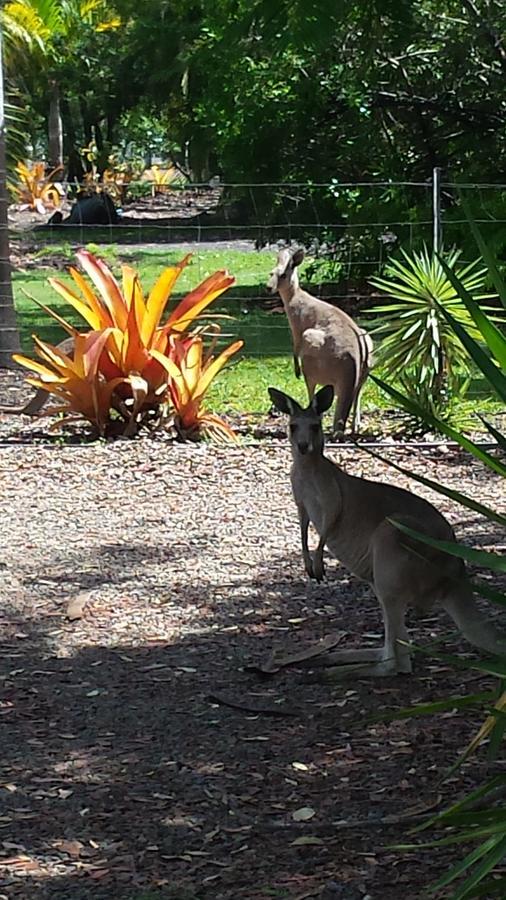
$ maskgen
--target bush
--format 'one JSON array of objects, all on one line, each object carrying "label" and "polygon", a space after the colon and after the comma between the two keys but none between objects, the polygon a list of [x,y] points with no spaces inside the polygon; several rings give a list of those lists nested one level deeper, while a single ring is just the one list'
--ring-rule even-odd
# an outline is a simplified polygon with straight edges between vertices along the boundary
[{"label": "bush", "polygon": [[424,411],[439,415],[444,414],[450,397],[463,397],[469,384],[473,369],[471,358],[444,313],[448,312],[476,340],[480,334],[469,311],[461,302],[448,273],[456,273],[459,283],[474,300],[488,299],[492,295],[483,293],[487,272],[480,260],[466,265],[458,265],[460,251],[451,251],[444,260],[432,255],[425,246],[421,252],[410,255],[401,250],[403,260],[393,260],[386,267],[384,277],[370,278],[370,283],[391,299],[390,303],[375,307],[375,311],[384,317],[375,331],[381,341],[378,353],[378,362],[386,375],[399,381],[407,397],[414,399]]},{"label": "bush", "polygon": [[[205,432],[233,440],[234,434],[224,422],[206,411],[203,405],[204,396],[212,380],[230,356],[242,346],[242,340],[236,341],[214,359],[212,353],[220,332],[219,326],[199,326],[189,330],[203,311],[235,281],[226,271],[217,271],[181,300],[162,322],[164,313],[173,288],[181,272],[190,260],[190,254],[177,264],[164,269],[146,298],[143,294],[138,274],[132,267],[123,264],[121,287],[106,264],[86,250],[77,252],[78,260],[92,282],[93,288],[77,269],[71,268],[72,288],[55,277],[48,282],[83,318],[91,330],[82,334],[49,307],[42,307],[58,321],[74,339],[73,356],[66,355],[61,349],[34,337],[36,352],[42,362],[16,354],[13,359],[36,374],[27,379],[33,385],[57,396],[61,402],[60,406],[47,412],[62,412],[64,417],[58,425],[79,417],[88,420],[101,435],[116,433],[132,435],[143,425],[163,420],[172,422],[181,437],[197,437]],[[204,351],[204,339],[212,333],[211,349]]]}]

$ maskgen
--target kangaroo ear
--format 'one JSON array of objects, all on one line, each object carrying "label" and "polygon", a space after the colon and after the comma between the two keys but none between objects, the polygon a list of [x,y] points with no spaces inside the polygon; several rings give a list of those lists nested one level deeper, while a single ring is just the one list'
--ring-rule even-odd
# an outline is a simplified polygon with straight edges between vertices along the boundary
[{"label": "kangaroo ear", "polygon": [[268,390],[269,395],[274,406],[280,411],[290,416],[292,416],[301,411],[301,407],[298,403],[283,392],[273,387],[269,387]]},{"label": "kangaroo ear", "polygon": [[319,390],[314,397],[311,405],[318,415],[320,416],[329,409],[332,404],[334,397],[334,389],[332,385],[327,385]]},{"label": "kangaroo ear", "polygon": [[299,248],[293,253],[292,260],[292,265],[297,268],[302,262],[304,258],[305,253],[303,248]]}]

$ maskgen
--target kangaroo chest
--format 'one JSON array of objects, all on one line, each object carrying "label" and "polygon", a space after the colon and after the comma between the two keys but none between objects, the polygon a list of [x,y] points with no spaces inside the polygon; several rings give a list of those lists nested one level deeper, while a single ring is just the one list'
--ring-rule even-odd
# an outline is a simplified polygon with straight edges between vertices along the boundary
[{"label": "kangaroo chest", "polygon": [[372,575],[371,571],[368,534],[364,534],[359,521],[355,522],[349,511],[345,515],[343,492],[333,472],[329,470],[322,473],[305,472],[303,479],[298,472],[292,473],[292,488],[296,504],[304,508],[310,521],[320,537],[324,535],[326,544],[331,553],[347,568],[360,578],[369,581]]}]

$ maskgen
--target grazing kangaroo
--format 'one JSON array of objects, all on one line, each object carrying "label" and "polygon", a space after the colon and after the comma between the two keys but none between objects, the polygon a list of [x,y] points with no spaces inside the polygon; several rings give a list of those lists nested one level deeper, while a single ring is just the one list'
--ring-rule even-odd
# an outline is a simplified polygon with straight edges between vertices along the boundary
[{"label": "grazing kangaroo", "polygon": [[[26,404],[18,406],[8,406],[0,405],[0,413],[6,413],[14,415],[22,415],[35,416],[39,415],[42,409],[49,397],[49,393],[40,387]],[[74,338],[70,337],[65,339],[56,345],[58,349],[67,355],[72,356],[74,347]]]},{"label": "grazing kangaroo", "polygon": [[[333,387],[327,386],[318,391],[306,409],[281,391],[269,387],[270,399],[280,411],[289,415],[289,434],[293,459],[291,474],[292,490],[299,514],[304,564],[309,576],[320,581],[324,576],[323,551],[325,546],[352,572],[372,586],[382,609],[385,631],[384,647],[341,650],[328,655],[325,660],[340,666],[333,674],[344,676],[349,673],[382,676],[398,672],[409,673],[412,668],[405,621],[406,607],[412,606],[426,612],[437,602],[441,603],[468,641],[491,654],[506,652],[506,634],[497,630],[479,610],[475,603],[462,560],[409,538],[392,524],[391,519],[438,540],[455,541],[454,532],[447,520],[427,501],[406,490],[346,474],[323,454],[324,442],[320,416],[333,404]],[[311,521],[319,535],[319,542],[313,554],[308,550],[308,526]]]},{"label": "grazing kangaroo", "polygon": [[312,399],[317,385],[332,385],[337,396],[333,428],[335,433],[343,433],[352,408],[352,430],[358,429],[360,420],[359,401],[360,391],[371,367],[373,346],[371,338],[343,311],[322,300],[316,298],[300,288],[297,269],[304,257],[304,249],[291,250],[283,249],[278,254],[277,261],[267,285],[272,292],[279,292],[287,315],[292,335],[295,373],[298,378],[301,373],[300,361],[310,400]]}]

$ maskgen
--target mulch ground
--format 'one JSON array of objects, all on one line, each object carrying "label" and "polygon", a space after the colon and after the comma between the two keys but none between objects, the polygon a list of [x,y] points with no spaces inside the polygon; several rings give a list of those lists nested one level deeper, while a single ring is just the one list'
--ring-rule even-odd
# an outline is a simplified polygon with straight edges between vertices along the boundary
[{"label": "mulch ground", "polygon": [[[481,714],[457,711],[400,721],[373,721],[373,715],[416,703],[493,688],[494,679],[418,654],[413,676],[323,684],[312,681],[310,665],[294,664],[263,678],[255,668],[274,653],[291,654],[332,635],[343,647],[381,640],[380,616],[370,590],[329,559],[325,584],[308,583],[300,559],[298,527],[288,481],[289,455],[285,440],[246,441],[238,448],[177,444],[158,434],[129,441],[87,442],[83,432],[61,438],[49,433],[50,420],[32,421],[0,415],[1,652],[0,899],[22,900],[266,900],[272,898],[339,900],[420,900],[426,887],[458,857],[460,851],[396,850],[391,845],[413,839],[408,832],[425,812],[439,809],[503,767],[503,761],[488,763],[483,749],[449,782],[439,781],[482,721]],[[450,449],[395,448],[395,460],[498,507],[500,482],[467,456]],[[476,516],[413,484],[450,518],[462,539],[490,549],[505,539]],[[445,650],[476,658],[445,616],[436,611],[428,619],[411,619],[414,639],[422,645],[444,636]],[[328,449],[352,473],[403,484],[408,481],[351,445]],[[8,398],[14,399],[19,386],[10,376]]]}]

